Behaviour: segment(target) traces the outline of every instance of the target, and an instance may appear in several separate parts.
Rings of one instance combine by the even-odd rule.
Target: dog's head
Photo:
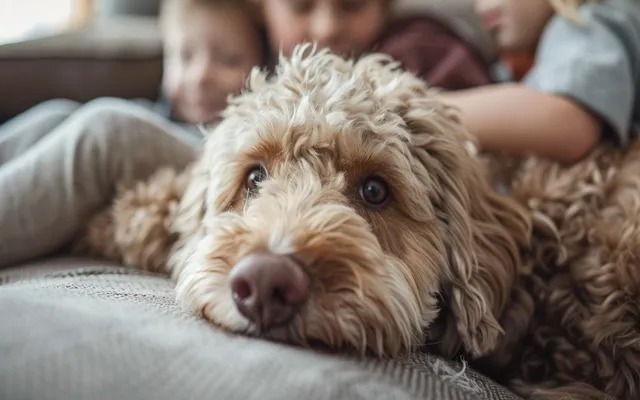
[[[478,161],[467,145],[471,142],[452,110],[444,106],[420,79],[401,71],[383,55],[369,55],[355,62],[301,45],[291,58],[282,58],[273,78],[256,69],[250,78],[248,90],[231,100],[222,122],[209,134],[199,169],[182,205],[182,233],[188,237],[173,259],[179,273],[177,289],[179,299],[224,329],[302,345],[318,341],[334,349],[349,348],[387,356],[432,341],[441,352],[450,355],[462,351],[476,357],[493,350],[502,330],[498,319],[506,304],[519,267],[519,246],[527,240],[529,224],[524,213],[514,204],[494,192],[484,178]]]

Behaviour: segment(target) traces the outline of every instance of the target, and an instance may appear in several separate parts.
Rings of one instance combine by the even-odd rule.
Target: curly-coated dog
[[[422,80],[401,70],[386,56],[373,54],[354,61],[301,45],[290,59],[282,57],[273,76],[254,69],[245,91],[231,100],[220,124],[208,134],[202,157],[185,172],[161,171],[149,181],[123,191],[111,206],[91,220],[78,248],[137,267],[169,273],[177,280],[177,298],[182,304],[225,330],[305,346],[320,344],[333,350],[389,356],[423,347],[449,358],[464,356],[479,369],[531,398],[604,398],[604,393],[624,399],[637,398],[640,385],[639,311],[640,258],[640,164],[639,152],[598,154],[571,169],[533,159],[524,162],[512,179],[511,196],[500,195],[492,186],[484,158],[478,157],[454,110],[444,105]]]

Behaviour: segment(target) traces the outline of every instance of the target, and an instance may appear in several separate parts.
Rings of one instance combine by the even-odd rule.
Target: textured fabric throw
[[[350,359],[222,333],[201,320],[184,313],[175,302],[172,283],[164,278],[128,269],[104,266],[93,263],[81,268],[54,266],[48,269],[43,266],[0,272],[0,400],[33,399],[43,400],[172,399],[278,400],[297,399],[365,399],[518,400],[513,394],[460,364],[447,363],[433,356],[421,353],[390,360]]]

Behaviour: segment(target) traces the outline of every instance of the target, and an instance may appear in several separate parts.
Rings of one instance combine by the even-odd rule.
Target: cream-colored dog
[[[532,374],[506,375],[521,360],[517,345],[527,335],[542,294],[529,292],[535,277],[532,260],[541,261],[540,253],[559,250],[554,222],[531,218],[533,213],[512,199],[499,195],[488,182],[482,162],[467,145],[471,142],[452,109],[444,106],[422,80],[401,70],[384,55],[369,55],[357,61],[343,59],[331,53],[300,46],[291,58],[282,58],[272,78],[258,70],[253,71],[246,91],[231,100],[220,124],[208,134],[202,157],[185,172],[161,171],[149,181],[124,191],[110,208],[94,218],[84,235],[81,248],[140,268],[166,272],[176,279],[177,299],[185,306],[225,330],[305,346],[318,343],[334,350],[392,356],[427,344],[431,350],[449,358],[462,355],[506,382],[533,381]],[[604,376],[563,375],[550,370],[539,381],[551,388],[571,383],[561,391],[531,391],[529,385],[519,385],[520,392],[550,398],[564,392],[593,395],[595,389],[574,384],[583,378],[602,390]],[[549,349],[550,365],[562,368]],[[531,246],[532,236],[541,239],[539,248]],[[613,394],[621,396],[635,392],[623,389]],[[629,381],[639,383],[638,372]]]

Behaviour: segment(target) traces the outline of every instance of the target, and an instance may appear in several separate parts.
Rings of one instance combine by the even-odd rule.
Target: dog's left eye
[[[376,177],[370,177],[365,179],[360,187],[360,195],[363,200],[369,205],[374,206],[381,206],[387,201],[389,196],[389,192],[388,187],[385,181],[380,178]]]
[[[254,192],[259,189],[258,184],[266,179],[267,175],[265,168],[261,165],[256,165],[248,172],[246,177],[245,188],[252,192]]]

